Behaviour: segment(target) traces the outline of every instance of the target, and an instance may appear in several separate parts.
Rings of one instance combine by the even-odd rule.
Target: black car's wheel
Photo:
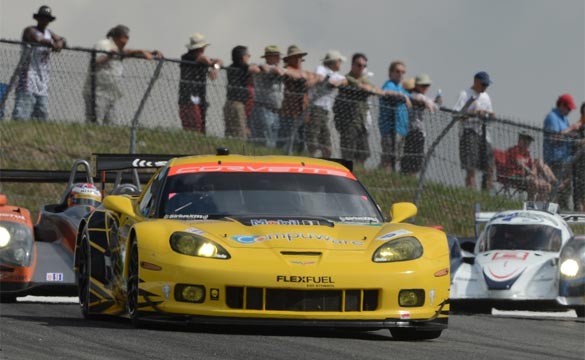
[[[76,275],[77,279],[78,294],[81,313],[85,319],[89,319],[91,316],[89,308],[90,300],[90,290],[91,268],[91,253],[87,228],[84,228],[80,242],[76,252],[77,260],[77,271]]]
[[[435,339],[441,336],[442,330],[429,331],[425,331],[408,328],[394,328],[389,330],[394,340],[405,340],[409,341],[416,340],[426,340]]]
[[[0,303],[15,303],[16,301],[16,296],[9,294],[0,294]]]
[[[585,317],[585,306],[576,306],[575,309],[577,316],[583,318],[581,317]]]
[[[128,314],[133,324],[137,327],[144,325],[139,316],[139,306],[138,302],[139,294],[139,258],[137,242],[135,238],[132,238],[130,246],[127,286],[127,301],[126,305]]]

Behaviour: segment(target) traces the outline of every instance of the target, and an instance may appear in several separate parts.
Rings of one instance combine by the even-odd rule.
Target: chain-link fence
[[[45,120],[14,121],[14,109],[19,106],[19,93],[27,83],[26,74],[31,65],[31,46],[0,39],[0,112],[4,120],[0,122],[1,168],[38,169],[68,169],[74,158],[90,159],[92,153],[211,153],[219,146],[229,147],[232,153],[257,154],[296,154],[344,158],[354,161],[356,174],[368,187],[385,212],[396,201],[415,201],[419,207],[418,224],[444,224],[449,231],[468,236],[472,231],[474,204],[480,202],[483,208],[493,210],[520,206],[520,201],[530,196],[549,201],[568,188],[560,179],[546,187],[528,190],[526,182],[508,180],[501,171],[503,151],[517,144],[519,132],[526,133],[534,139],[529,149],[533,159],[542,158],[544,133],[542,129],[502,119],[471,119],[483,125],[475,141],[481,150],[486,133],[495,155],[482,162],[486,171],[477,171],[474,190],[466,188],[466,172],[462,170],[460,155],[462,122],[470,119],[444,108],[431,111],[415,100],[409,114],[411,122],[416,118],[422,126],[409,132],[398,147],[396,130],[397,112],[403,104],[399,98],[382,97],[353,86],[331,89],[319,82],[311,87],[306,79],[262,73],[255,74],[231,67],[216,69],[189,62],[170,59],[149,60],[109,55],[115,66],[102,67],[100,58],[108,55],[88,49],[65,49],[46,57],[46,73],[49,77]],[[12,202],[36,208],[41,204],[55,202],[62,189],[52,186],[1,183],[1,191],[7,193]],[[485,189],[481,190],[481,176],[489,175]],[[573,161],[568,163],[565,179],[571,176]]]

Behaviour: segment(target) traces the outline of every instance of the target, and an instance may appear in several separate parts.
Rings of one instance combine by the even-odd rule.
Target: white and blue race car
[[[574,235],[569,225],[572,222],[585,223],[585,214],[559,214],[558,205],[526,202],[522,210],[515,210],[499,212],[476,212],[476,224],[485,224],[477,239],[473,248],[463,248],[461,263],[453,275],[450,293],[450,300],[456,310],[459,305],[473,305],[474,310],[492,307],[522,309],[552,309],[573,305],[566,302],[562,303],[559,296],[561,278],[566,278],[562,272],[567,270],[561,264],[561,254]]]

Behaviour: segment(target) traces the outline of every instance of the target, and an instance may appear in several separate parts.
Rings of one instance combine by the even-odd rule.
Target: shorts
[[[494,166],[494,161],[493,150],[490,144],[483,140],[481,136],[471,129],[464,129],[463,133],[460,139],[459,146],[459,155],[462,169],[467,170],[475,169],[485,171]]]
[[[323,148],[331,148],[331,136],[328,124],[329,120],[328,111],[316,106],[310,106],[309,111],[309,122],[307,123],[306,134],[306,140],[309,150]]]

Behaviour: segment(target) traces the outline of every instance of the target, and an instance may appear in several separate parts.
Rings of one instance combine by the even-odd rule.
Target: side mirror
[[[390,211],[391,223],[399,223],[403,221],[412,217],[416,216],[417,212],[417,207],[413,203],[407,202],[397,203],[393,204]]]
[[[132,202],[128,197],[120,195],[110,195],[106,196],[103,202],[103,206],[107,209],[115,212],[125,214],[131,217],[135,217],[135,214]]]

